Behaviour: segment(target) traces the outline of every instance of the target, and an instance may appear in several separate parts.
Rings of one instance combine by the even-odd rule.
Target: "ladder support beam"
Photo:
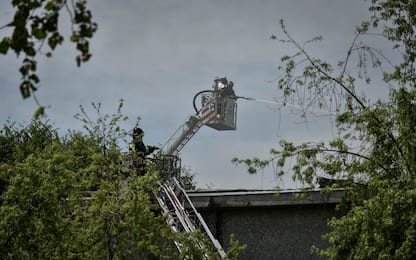
[[[164,214],[168,215],[168,222],[174,232],[192,232],[196,230],[199,230],[218,252],[218,253],[222,260],[226,258],[226,254],[218,240],[215,238],[202,217],[197,211],[189,197],[179,183],[177,179],[174,177],[167,183],[163,184],[159,184],[159,191],[155,195],[158,202],[161,207]],[[181,249],[181,244],[174,242],[180,251]],[[185,209],[185,205],[189,205],[189,207]],[[203,248],[202,244],[198,245]]]

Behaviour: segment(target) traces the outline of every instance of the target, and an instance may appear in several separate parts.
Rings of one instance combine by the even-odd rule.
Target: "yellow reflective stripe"
[[[133,151],[135,151],[135,147],[134,143],[130,143],[129,146],[129,148]]]

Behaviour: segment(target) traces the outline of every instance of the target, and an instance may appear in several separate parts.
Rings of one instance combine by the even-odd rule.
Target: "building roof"
[[[195,191],[186,191],[192,201],[195,207],[200,209],[214,207],[234,208],[239,207],[267,207],[284,206],[307,205],[339,204],[345,191],[339,190],[335,191],[330,194],[323,194],[318,190],[303,192],[299,190],[288,190],[284,191],[268,190],[199,190]]]

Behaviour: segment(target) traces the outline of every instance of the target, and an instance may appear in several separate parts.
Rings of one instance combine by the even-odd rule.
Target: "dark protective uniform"
[[[144,134],[143,130],[139,128],[135,128],[133,131],[133,139],[129,146],[129,149],[132,160],[132,164],[139,174],[139,175],[143,175],[146,171],[145,167],[146,163],[146,156],[149,155],[159,148],[158,147],[150,146],[146,146],[143,142],[143,138]]]
[[[228,85],[222,90],[221,95],[224,97],[230,97],[235,96],[235,93],[233,89],[233,83],[231,80]]]
[[[219,78],[214,80],[215,85],[214,86],[214,90],[218,92],[221,97],[230,97],[235,96],[235,93],[233,89],[233,83],[232,81],[228,81],[226,77],[222,78]]]

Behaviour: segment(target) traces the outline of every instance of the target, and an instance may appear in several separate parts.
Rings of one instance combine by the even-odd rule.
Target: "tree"
[[[145,176],[137,177],[133,169],[127,167],[128,157],[119,146],[119,141],[128,132],[117,126],[126,118],[120,113],[122,101],[117,112],[111,116],[101,116],[99,106],[93,104],[99,117],[95,121],[82,110],[77,117],[86,123],[86,133],[73,130],[61,137],[49,122],[33,121],[26,126],[8,122],[0,132],[0,259],[123,259],[127,258],[144,259],[164,258],[169,259],[200,259],[205,253],[215,259],[217,252],[213,249],[197,247],[197,243],[207,243],[199,232],[185,234],[173,232],[168,224],[166,219],[155,206],[152,196],[160,180],[157,172],[149,172]],[[229,257],[235,260],[242,247],[232,238]],[[182,251],[177,251],[175,241],[182,245]]]
[[[181,185],[185,190],[195,190],[196,188],[196,184],[197,184],[194,179],[196,175],[196,173],[192,173],[191,168],[189,167],[185,167],[184,165],[181,170],[181,175],[179,178]]]
[[[150,176],[141,179],[127,178],[119,161],[122,155],[118,150],[110,149],[104,154],[100,143],[80,133],[71,133],[63,139],[59,138],[49,125],[34,122],[27,127],[10,131],[10,135],[3,136],[4,146],[14,142],[13,157],[7,162],[1,161],[1,178],[3,182],[0,211],[1,219],[0,243],[2,259],[25,258],[43,259],[48,258],[81,258],[85,259],[122,258],[139,254],[143,258],[162,255],[173,256],[178,255],[172,239],[177,239],[166,224],[164,217],[151,210],[150,192],[155,188],[154,184],[155,180]],[[161,238],[167,241],[163,246],[160,242]]]
[[[89,39],[93,37],[97,29],[97,25],[92,19],[92,14],[87,5],[87,0],[33,0],[29,1],[25,0],[11,0],[11,4],[16,10],[13,20],[5,25],[0,26],[0,30],[10,31],[12,34],[4,36],[0,42],[0,53],[6,55],[10,49],[18,56],[23,55],[22,65],[19,70],[22,76],[22,81],[19,88],[23,98],[27,98],[33,96],[39,107],[35,114],[35,118],[44,114],[44,107],[38,102],[34,93],[37,89],[40,79],[37,73],[37,55],[44,55],[47,57],[52,57],[52,52],[60,45],[64,42],[65,38],[59,26],[59,21],[62,20],[63,12],[66,12],[69,17],[71,34],[68,38],[74,43],[79,54],[75,58],[77,66],[89,60],[91,56],[89,45]],[[45,43],[48,45],[49,49],[45,51]]]
[[[414,259],[416,255],[416,149],[416,87],[415,63],[416,55],[416,2],[411,0],[400,1],[386,0],[372,0],[370,9],[372,16],[357,28],[351,44],[344,57],[335,65],[315,57],[307,51],[308,44],[322,39],[318,37],[301,44],[290,34],[282,21],[281,25],[284,38],[273,37],[271,38],[294,47],[295,53],[281,57],[283,74],[278,83],[278,89],[282,92],[285,104],[301,104],[306,114],[314,108],[335,109],[336,116],[337,138],[328,142],[311,142],[300,144],[282,140],[277,149],[272,149],[273,160],[247,159],[234,161],[247,164],[251,173],[274,162],[281,170],[279,176],[291,172],[293,179],[302,182],[306,190],[317,187],[321,178],[334,179],[328,186],[322,188],[323,192],[329,192],[334,189],[343,188],[345,193],[343,201],[339,207],[344,213],[342,217],[330,219],[329,226],[333,229],[323,237],[329,242],[329,247],[321,249],[314,248],[314,252],[331,259]],[[372,102],[365,94],[377,74],[373,70],[381,71],[381,78],[388,93],[385,97]],[[396,52],[395,62],[387,59],[383,52],[365,42],[372,37],[389,41]],[[377,88],[383,85],[377,81]]]

